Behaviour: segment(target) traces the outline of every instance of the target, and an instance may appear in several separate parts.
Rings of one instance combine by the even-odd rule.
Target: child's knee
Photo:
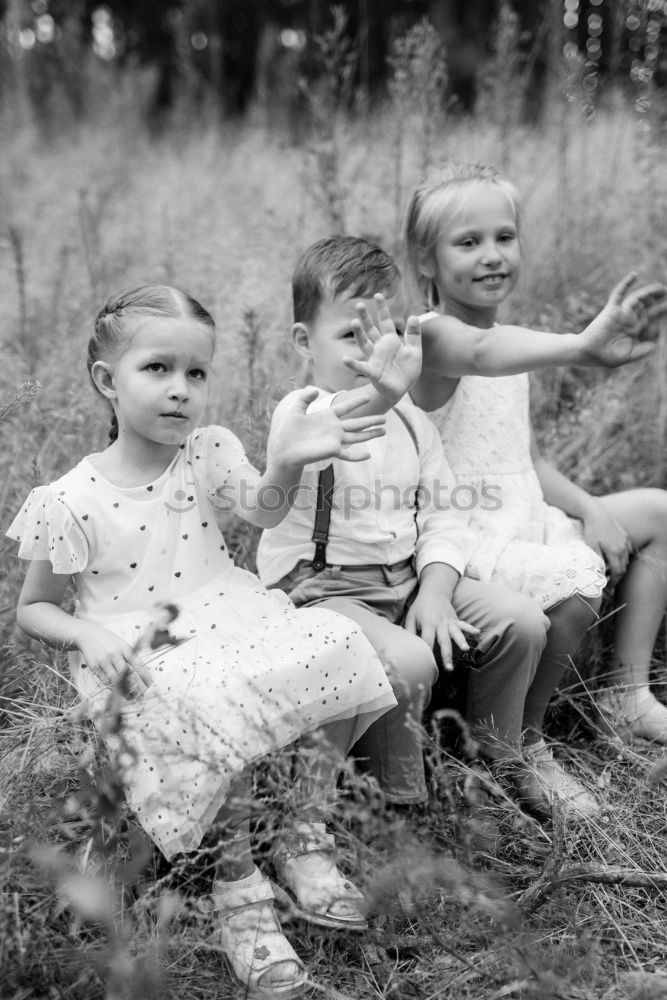
[[[587,630],[597,619],[602,599],[601,597],[591,599],[575,594],[554,609],[554,615],[557,614],[559,626],[566,629],[572,633],[576,633]]]
[[[653,537],[651,541],[662,544],[667,548],[667,490],[656,488],[646,489],[647,501],[646,505],[647,511],[647,515],[646,522],[651,526]]]
[[[438,671],[433,651],[421,638],[405,631],[401,641],[389,645],[379,654],[396,695],[406,697],[412,700],[414,696],[423,697],[427,701],[432,686],[437,679]]]
[[[516,591],[506,603],[499,615],[494,631],[496,641],[512,647],[517,656],[533,656],[540,653],[545,645],[550,622],[535,600]]]

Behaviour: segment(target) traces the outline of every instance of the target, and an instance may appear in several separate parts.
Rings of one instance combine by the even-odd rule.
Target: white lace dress
[[[112,750],[119,754],[128,800],[140,823],[167,857],[197,847],[224,801],[232,781],[248,763],[335,719],[356,718],[356,737],[396,702],[381,663],[359,629],[350,620],[324,609],[297,609],[280,590],[266,591],[256,576],[234,565],[216,524],[214,507],[231,470],[248,464],[239,440],[223,427],[207,427],[191,433],[164,474],[149,485],[120,489],[105,479],[87,457],[58,481],[33,490],[6,534],[20,541],[20,557],[51,561],[55,573],[72,575],[77,592],[76,615],[118,634],[139,650],[152,683],[145,695],[123,703],[119,730],[109,736],[109,693],[74,652],[69,662],[78,691],[105,728]],[[165,617],[165,601],[179,612],[169,629],[175,644],[154,635]]]
[[[580,521],[570,518],[560,509],[546,503],[530,455],[529,380],[526,374],[496,378],[476,376],[462,377],[454,394],[447,404],[429,415],[439,429],[447,458],[457,481],[455,504],[470,510],[470,524],[478,537],[466,574],[482,581],[497,583],[533,596],[545,610],[576,594],[591,598],[599,596],[606,584],[605,567],[602,558],[584,542]]]

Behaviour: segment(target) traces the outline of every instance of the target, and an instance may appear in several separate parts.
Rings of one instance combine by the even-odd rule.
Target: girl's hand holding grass
[[[393,405],[410,389],[421,373],[422,359],[421,334],[419,320],[416,316],[409,317],[403,334],[398,333],[384,296],[378,292],[374,297],[379,321],[379,330],[374,324],[368,309],[363,303],[357,304],[360,319],[351,321],[357,344],[363,353],[365,360],[361,361],[348,357],[343,359],[348,368],[367,377],[379,394]]]
[[[659,283],[643,286],[633,292],[626,294],[637,278],[636,272],[630,272],[615,286],[604,308],[577,338],[577,344],[587,364],[614,367],[645,357],[655,349],[655,339],[657,335],[658,320],[667,313],[667,288]]]
[[[151,680],[145,669],[142,659],[128,643],[114,633],[92,623],[84,622],[77,622],[76,645],[82,656],[82,665],[88,669],[104,684],[112,688],[121,681],[126,685],[127,694],[138,697],[150,686]]]
[[[377,414],[357,417],[351,416],[365,401],[345,396],[331,406],[308,413],[308,407],[318,396],[318,389],[305,389],[278,428],[272,427],[267,444],[267,469],[279,464],[287,468],[300,470],[307,464],[330,458],[337,458],[349,461],[364,461],[371,455],[362,443],[385,434],[385,417]]]

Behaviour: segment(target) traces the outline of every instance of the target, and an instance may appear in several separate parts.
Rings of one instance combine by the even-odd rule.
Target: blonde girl
[[[518,281],[522,261],[520,203],[515,187],[490,166],[453,163],[415,191],[409,203],[404,234],[408,276],[418,303],[427,310],[421,317],[424,359],[421,377],[413,390],[414,401],[429,411],[441,433],[447,456],[459,483],[479,498],[491,484],[499,490],[499,510],[480,503],[470,511],[478,542],[467,573],[520,590],[538,600],[551,622],[546,648],[524,705],[524,752],[549,795],[557,794],[576,811],[592,814],[599,808],[593,796],[556,762],[543,736],[544,711],[570,657],[574,654],[587,628],[594,623],[608,576],[616,584],[617,604],[614,660],[610,674],[610,688],[599,700],[612,723],[635,735],[667,744],[667,710],[650,691],[649,670],[653,647],[667,601],[667,493],[658,489],[639,489],[608,496],[591,496],[542,458],[529,422],[528,370],[563,364],[614,366],[647,355],[654,347],[643,339],[652,321],[666,311],[665,287],[653,284],[626,295],[636,276],[628,275],[614,290],[605,308],[582,333],[561,335],[496,324],[496,313]]]
[[[239,440],[222,426],[201,426],[212,368],[215,334],[212,317],[194,299],[168,286],[145,284],[111,297],[98,315],[88,350],[88,367],[94,387],[112,408],[112,429],[108,448],[87,456],[57,481],[33,490],[8,531],[30,563],[19,601],[18,622],[24,631],[51,646],[68,650],[75,684],[103,722],[110,689],[130,691],[122,710],[123,779],[129,804],[143,828],[166,857],[196,848],[215,820],[222,831],[211,900],[220,922],[222,948],[233,975],[249,996],[293,998],[307,987],[306,971],[276,922],[270,881],[253,865],[249,837],[247,768],[254,760],[305,735],[311,749],[297,779],[314,811],[288,818],[274,850],[273,865],[303,917],[320,926],[358,930],[365,926],[360,894],[335,866],[333,844],[315,804],[332,798],[340,759],[368,726],[396,701],[379,661],[357,628],[341,616],[318,610],[298,611],[280,591],[267,592],[254,575],[235,566],[216,524],[215,509],[221,503],[255,525],[274,525],[285,515],[305,463],[330,457],[361,461],[367,453],[363,442],[383,433],[382,416],[353,417],[349,402],[311,416],[305,412],[315,393],[302,392],[282,432],[269,437],[266,470],[262,476],[249,464]],[[70,580],[76,589],[76,610],[69,614],[60,607]]]

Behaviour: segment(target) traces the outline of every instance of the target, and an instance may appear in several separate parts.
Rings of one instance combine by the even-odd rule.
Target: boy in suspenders
[[[356,749],[378,781],[389,803],[416,804],[427,800],[421,737],[421,717],[438,674],[433,649],[437,642],[445,669],[452,669],[452,643],[467,650],[466,635],[477,637],[468,683],[467,718],[483,756],[498,773],[506,776],[520,806],[543,821],[550,816],[550,803],[520,754],[523,705],[545,643],[548,621],[535,602],[517,592],[463,577],[472,542],[466,514],[451,498],[452,479],[436,428],[406,394],[418,374],[420,356],[414,318],[404,323],[399,299],[400,276],[394,261],[378,246],[362,238],[338,236],[315,242],[302,256],[293,275],[294,321],[292,334],[296,350],[310,365],[312,382],[321,392],[310,408],[328,407],[339,394],[353,394],[359,398],[359,414],[386,413],[386,434],[356,447],[360,462],[328,462],[306,466],[292,510],[278,527],[263,531],[256,558],[262,583],[285,590],[297,606],[321,605],[355,620],[375,648],[390,678],[398,703],[369,729]],[[276,427],[292,404],[290,393],[277,406],[271,424]]]

